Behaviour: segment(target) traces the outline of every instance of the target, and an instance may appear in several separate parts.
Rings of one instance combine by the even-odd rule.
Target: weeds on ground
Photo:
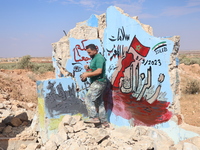
[[[42,74],[42,73],[50,71],[54,71],[54,67],[53,67],[52,63],[34,63],[34,64],[31,70],[36,73]]]
[[[199,64],[200,66],[200,57],[196,57],[195,55],[195,57],[191,57],[190,55],[190,57],[187,55],[183,54],[179,56],[179,59],[180,63],[184,63],[186,65]]]
[[[11,70],[16,69],[16,63],[1,63],[0,65],[0,69],[6,69]]]
[[[198,81],[194,79],[190,79],[189,81],[188,79],[184,92],[186,94],[198,94],[200,91],[200,85],[199,81]]]

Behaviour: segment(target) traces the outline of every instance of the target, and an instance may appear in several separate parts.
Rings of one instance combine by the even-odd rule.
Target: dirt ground
[[[43,74],[39,75],[27,70],[21,70],[17,69],[19,70],[0,70],[0,92],[4,94],[4,98],[20,100],[20,101],[29,102],[33,102],[37,104],[36,82],[36,81],[41,80],[51,79],[55,77],[55,76],[54,72],[47,72]],[[182,94],[181,97],[180,101],[181,107],[181,111],[184,117],[184,121],[188,124],[200,127],[200,93],[197,93],[192,95],[183,93],[184,90],[188,80],[193,78],[200,82],[200,66],[196,64],[194,65],[187,66],[183,64],[179,64],[179,74],[181,79],[180,86]]]
[[[11,70],[5,70],[1,69],[0,72],[0,93],[1,93],[8,99],[12,98],[10,99],[18,100],[26,102],[32,102],[37,103],[36,83],[36,81],[41,80],[43,80],[55,78],[55,73],[53,72],[48,72],[39,75],[34,73],[33,72],[21,69]]]
[[[200,93],[192,94],[185,94],[184,91],[186,87],[188,81],[193,80],[194,80],[200,83],[200,66],[197,64],[192,65],[188,65],[180,64],[179,67],[179,75],[181,79],[180,85],[181,95],[180,101],[181,109],[181,113],[182,113],[184,117],[184,121],[188,124],[200,127]]]

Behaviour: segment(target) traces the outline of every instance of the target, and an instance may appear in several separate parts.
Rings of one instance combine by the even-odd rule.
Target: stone
[[[85,126],[87,128],[95,128],[95,124],[93,123],[86,123]]]
[[[94,137],[96,143],[100,143],[101,142],[105,139],[109,137],[109,133],[104,129],[101,129],[97,130],[98,132],[92,136]]]
[[[89,129],[85,130],[85,132],[92,136],[93,135],[95,135],[96,134],[98,129],[96,128],[87,128]]]
[[[18,108],[16,105],[12,105],[11,110],[15,112],[19,109]]]
[[[65,115],[62,120],[62,123],[65,125],[70,125],[70,123],[72,119],[73,118],[69,115]]]
[[[15,117],[11,119],[11,125],[15,127],[17,127],[21,125],[22,123],[22,121],[18,118]]]
[[[65,126],[66,130],[67,128],[68,133],[73,133],[74,131],[73,127],[69,126]]]
[[[46,142],[44,146],[46,150],[57,150],[57,146],[55,142],[50,140]]]
[[[72,138],[76,135],[73,133],[68,133],[67,135],[70,140]]]
[[[6,134],[12,132],[12,126],[8,126],[4,128],[3,133],[4,134]]]
[[[78,146],[77,142],[74,141],[74,143],[73,141],[69,148],[69,150],[81,150],[79,144]],[[83,148],[83,150],[84,150],[84,149]]]
[[[28,126],[29,124],[29,122],[27,121],[22,121],[24,122],[20,125],[24,126]]]
[[[38,131],[40,130],[39,127],[38,122],[39,124],[38,120],[38,116],[35,114],[32,119],[32,121],[31,126],[32,130],[40,132]]]
[[[154,143],[155,143],[155,147],[158,149],[164,149],[169,148],[169,147],[174,145],[174,143],[168,136],[164,131],[153,129],[155,128],[149,128],[147,131],[146,135],[152,139],[153,139]]]
[[[88,135],[83,135],[85,134],[81,135],[77,138],[79,139],[76,139],[76,140],[79,145],[84,144],[85,144],[86,140],[88,139],[87,136]]]
[[[194,144],[185,142],[183,145],[183,150],[198,150],[200,149],[196,146]]]
[[[39,149],[36,150],[46,150],[44,146]]]
[[[126,141],[130,140],[133,135],[133,134],[130,133],[136,133],[134,132],[135,130],[134,129],[130,129],[125,127],[119,127],[117,128],[110,133],[110,137],[113,139],[121,140]]]
[[[69,150],[70,145],[65,144],[67,143],[62,143],[57,150]]]
[[[41,147],[42,146],[38,143],[32,143],[28,144],[28,145],[25,150],[36,150],[36,149]]]
[[[29,103],[31,102],[27,103],[27,106],[30,108],[35,108],[35,104],[33,103]]]
[[[62,137],[58,134],[53,134],[52,136],[51,134],[50,140],[55,142],[57,146],[59,146],[63,144],[64,142],[64,138]],[[67,135],[66,134],[66,136],[67,136]]]
[[[9,101],[3,101],[2,103],[6,105],[6,106],[11,105],[11,102]]]
[[[198,136],[199,137],[195,137],[191,139],[191,142],[199,148],[200,148],[200,137]]]
[[[2,118],[7,118],[5,117],[11,116],[11,111],[9,110],[5,110],[1,112],[3,113],[0,115]]]
[[[58,132],[61,132],[68,133],[68,130],[64,125],[62,121],[59,123],[58,130]]]
[[[4,109],[5,107],[3,103],[0,103],[0,109]]]
[[[68,138],[67,133],[63,131],[59,131],[58,134],[58,136],[60,136],[62,140],[67,140]]]
[[[75,132],[73,139],[74,139],[81,142],[82,143],[84,143],[87,139],[89,137],[87,133],[83,132],[77,132],[76,134]]]
[[[75,125],[79,120],[80,122],[81,117],[77,115],[76,116],[72,116],[72,118],[70,122],[71,127],[73,125]]]
[[[0,131],[1,133],[6,126],[6,124],[1,122],[0,125]]]
[[[154,149],[154,143],[153,139],[147,136],[141,136],[140,141],[136,142],[134,146],[138,146],[142,148],[144,150],[150,149]]]
[[[10,98],[10,94],[6,93],[4,93],[3,96],[4,99],[9,100]]]
[[[101,146],[106,147],[113,145],[112,144],[112,142],[110,140],[106,139],[103,141],[102,140]]]
[[[28,147],[24,144],[21,144],[20,147],[20,149],[24,149]]]
[[[83,121],[79,121],[73,126],[74,132],[76,132],[86,129],[85,125]]]
[[[22,121],[28,121],[28,116],[26,112],[24,112],[16,116],[15,117],[20,119]]]

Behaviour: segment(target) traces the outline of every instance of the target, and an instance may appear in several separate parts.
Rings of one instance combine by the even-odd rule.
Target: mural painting
[[[61,79],[54,79],[46,81],[40,82],[38,82],[38,87],[40,86],[39,83],[42,86],[40,90],[42,93],[43,94],[42,99],[44,100],[45,110],[45,117],[50,118],[59,118],[61,115],[66,114],[72,114],[70,115],[79,114],[83,114],[83,116],[87,116],[87,112],[84,104],[80,99],[76,97],[76,91],[75,84],[71,78],[63,78]]]
[[[163,40],[154,37],[145,32],[139,24],[138,22],[120,13],[112,7],[107,9],[107,26],[104,38],[105,56],[107,59],[107,75],[110,82],[110,86],[105,95],[111,95],[109,97],[105,96],[105,100],[107,111],[111,112],[111,116],[110,120],[115,122],[115,124],[122,125],[124,120],[127,120],[131,126],[138,125],[142,125],[151,126],[168,121],[172,117],[172,113],[167,109],[172,101],[172,91],[170,85],[168,69],[170,54],[173,49],[173,42],[167,39]],[[115,121],[120,116],[122,120]],[[119,22],[120,19],[125,20],[124,22]]]
[[[121,55],[118,60],[118,65],[116,66],[112,75],[111,82],[112,100],[106,98],[107,105],[108,105],[107,109],[112,109],[112,111],[115,115],[120,116],[124,118],[129,120],[134,119],[133,125],[153,125],[167,121],[172,117],[172,113],[168,111],[167,107],[168,107],[170,103],[165,101],[160,101],[157,99],[165,99],[164,97],[167,93],[165,92],[161,93],[162,83],[165,79],[165,75],[161,72],[157,78],[158,85],[156,87],[152,83],[152,75],[153,69],[152,65],[156,65],[161,66],[161,62],[160,59],[152,61],[145,61],[145,58],[148,54],[150,47],[143,46],[139,41],[135,35],[128,50],[123,52],[124,55]],[[145,72],[140,73],[141,65],[146,65],[149,64],[149,66]]]
[[[83,82],[80,80],[80,76],[85,70],[83,65],[88,65],[91,59],[86,52],[86,46],[92,43],[96,45],[99,51],[107,60],[106,67],[106,74],[111,86],[108,86],[105,95],[105,106],[107,110],[110,122],[120,126],[121,125],[128,125],[132,126],[137,125],[142,125],[151,126],[168,121],[172,115],[168,108],[173,99],[172,92],[170,85],[170,79],[168,71],[168,67],[171,53],[173,49],[174,43],[172,40],[157,38],[147,33],[137,21],[121,13],[114,7],[108,7],[106,15],[107,25],[105,29],[103,42],[98,39],[93,39],[93,40],[69,38],[69,47],[70,57],[64,65],[60,59],[56,59],[53,55],[54,66],[56,67],[56,80],[50,80],[43,85],[46,89],[44,97],[45,99],[46,117],[52,118],[61,114],[71,113],[85,113],[80,111],[82,107],[85,109],[84,102],[84,98],[88,88],[90,85],[90,81]],[[63,68],[68,74],[68,78],[59,74]],[[97,19],[93,16],[89,24],[93,25],[97,23]],[[115,121],[120,116],[122,120]],[[79,108],[72,107],[72,105],[79,107]],[[66,78],[67,81],[62,81]],[[80,104],[80,108],[77,104]]]

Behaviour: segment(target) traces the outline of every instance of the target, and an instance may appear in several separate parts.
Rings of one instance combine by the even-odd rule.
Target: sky
[[[162,37],[178,35],[180,36],[180,50],[200,50],[200,25],[200,0],[122,0],[115,0],[111,1],[105,0],[0,0],[0,57],[10,58],[11,57],[21,57],[27,55],[34,57],[52,57],[52,48],[51,44],[59,41],[64,35],[63,29],[66,33],[75,27],[76,23],[88,20],[92,14],[100,15],[106,12],[106,9],[110,6],[118,6],[131,16],[138,16],[140,22],[149,25],[153,28],[153,34],[157,37]]]

